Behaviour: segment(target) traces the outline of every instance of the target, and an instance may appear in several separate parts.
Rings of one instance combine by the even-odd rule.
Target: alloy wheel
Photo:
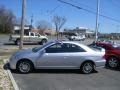
[[[27,73],[31,71],[31,67],[30,63],[26,61],[22,61],[21,63],[20,61],[18,68],[21,73]]]
[[[114,57],[110,57],[112,58],[109,58],[108,62],[108,66],[112,68],[117,68],[118,66],[118,59]]]
[[[94,69],[94,65],[90,62],[87,62],[83,64],[82,67],[82,72],[86,74],[87,74],[91,73]]]

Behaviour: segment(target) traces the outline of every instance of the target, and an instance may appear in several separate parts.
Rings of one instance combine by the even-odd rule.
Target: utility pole
[[[24,31],[24,27],[25,19],[24,21],[25,17],[25,12],[26,0],[22,0],[22,14],[21,21],[21,25],[20,38],[20,42],[19,49],[22,49],[23,47],[23,39]]]
[[[32,30],[33,19],[33,15],[32,13],[31,20],[30,30]]]
[[[97,9],[96,16],[96,20],[95,33],[95,42],[97,42],[98,38],[98,33],[99,21],[99,10],[100,4],[100,0],[97,0]]]

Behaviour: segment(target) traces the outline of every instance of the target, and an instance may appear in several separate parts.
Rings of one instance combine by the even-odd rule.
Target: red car
[[[106,52],[105,56],[106,62],[106,66],[112,68],[116,68],[120,67],[120,44],[113,44],[100,42],[98,43],[97,44],[97,45],[103,47],[104,48]]]

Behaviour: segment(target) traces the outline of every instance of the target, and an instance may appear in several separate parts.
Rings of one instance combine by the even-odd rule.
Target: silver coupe
[[[104,57],[105,53],[106,52],[100,51],[96,51],[92,49],[87,46],[76,42],[66,41],[51,41],[42,46],[33,48],[31,49],[27,49],[18,51],[12,55],[9,62],[10,66],[11,69],[15,69],[19,71],[21,73],[28,73],[35,69],[80,69],[83,73],[87,74],[90,73],[94,71],[96,67],[101,67],[105,65],[105,61],[106,61]]]

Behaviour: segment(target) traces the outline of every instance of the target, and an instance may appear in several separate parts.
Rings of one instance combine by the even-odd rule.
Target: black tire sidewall
[[[88,74],[92,73],[94,70],[94,64],[91,62],[84,62],[81,66],[81,68],[80,69],[83,74]],[[92,70],[88,73],[85,72],[84,70],[84,66],[86,63],[90,63],[92,66]]]
[[[118,67],[120,63],[116,57],[109,57],[106,62],[106,67],[113,68],[114,69],[118,68]],[[111,67],[109,64],[109,62],[111,58],[115,58],[117,61],[117,66],[115,67]]]
[[[24,74],[28,74],[29,73],[33,70],[33,66],[31,62],[30,61],[26,61],[24,60],[17,63],[17,69],[20,73]],[[30,66],[30,68],[28,72],[21,72],[20,67],[19,69],[19,65],[23,62],[25,62],[29,64]]]

